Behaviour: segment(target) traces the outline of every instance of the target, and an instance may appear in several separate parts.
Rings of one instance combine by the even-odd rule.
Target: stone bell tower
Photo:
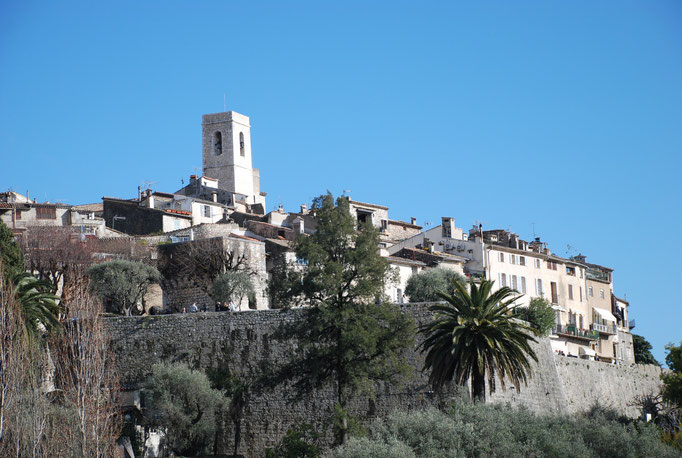
[[[265,207],[265,198],[260,192],[260,178],[258,169],[252,168],[252,157],[250,135],[250,122],[249,117],[233,111],[203,115],[202,122],[203,164],[203,175],[212,178],[218,179],[218,188],[242,195],[249,205],[260,203]]]

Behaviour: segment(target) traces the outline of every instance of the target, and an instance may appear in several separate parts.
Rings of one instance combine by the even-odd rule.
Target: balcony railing
[[[567,325],[555,325],[553,329],[553,333],[556,334],[571,336],[573,337],[591,340],[598,340],[599,336],[598,332],[591,330],[586,330],[578,328],[575,324],[569,324]]]
[[[600,270],[591,268],[588,268],[586,274],[587,272],[587,278],[589,279],[593,279],[606,282],[609,282],[609,278],[608,274]]]
[[[590,328],[594,331],[601,333],[608,334],[617,334],[617,328],[615,324],[604,324],[594,323],[590,325]]]

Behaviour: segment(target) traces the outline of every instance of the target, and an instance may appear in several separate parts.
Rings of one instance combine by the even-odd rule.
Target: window
[[[36,219],[56,219],[56,208],[54,207],[36,207]]]
[[[525,262],[525,257],[523,256],[519,256],[519,263],[521,266],[525,266],[526,265]]]
[[[579,294],[580,302],[584,301],[583,300],[583,296],[582,287],[579,287]]]
[[[573,287],[572,285],[568,285],[568,296],[569,300],[573,300]]]
[[[575,267],[566,267],[566,271],[567,275],[574,276],[576,275],[576,272]]]
[[[387,231],[387,227],[388,221],[384,219],[382,219],[381,222],[381,232],[385,232]]]
[[[215,131],[214,136],[213,153],[217,156],[222,154],[222,135],[220,131]]]
[[[581,280],[584,276],[584,269],[579,269],[580,275]]]
[[[16,210],[15,217],[16,220],[21,220],[22,218],[22,211],[20,210]]]
[[[541,279],[536,279],[536,295],[541,297],[544,296],[542,281]]]
[[[510,257],[510,263],[513,264],[517,264],[516,259],[516,255],[511,254]]]
[[[526,277],[521,276],[521,292],[524,294],[526,294],[527,290],[526,285]]]
[[[602,289],[600,289],[600,298],[603,299],[605,298],[604,290]]]
[[[541,260],[539,259],[535,259],[534,262],[535,268],[541,268]]]
[[[513,290],[518,291],[518,282],[517,277],[516,275],[512,275],[511,278],[511,286]]]
[[[551,291],[551,302],[554,304],[558,304],[558,293],[557,284],[556,282],[552,282],[550,283]]]
[[[588,295],[589,297],[593,297],[593,288],[594,287],[590,286],[588,288]]]
[[[304,258],[298,257],[296,259],[296,264],[304,266],[307,266],[308,264],[308,260]]]
[[[579,315],[579,325],[580,329],[583,329],[584,327],[583,315],[581,315],[583,314]]]
[[[553,261],[547,261],[547,269],[556,271],[557,269],[557,263]]]
[[[245,155],[245,148],[244,135],[241,131],[239,135],[240,149],[240,154],[243,158]]]
[[[504,262],[504,253],[500,253],[502,252],[498,253],[498,258],[500,262]]]
[[[203,208],[203,216],[206,217],[211,217],[211,207],[208,205],[204,205]]]
[[[403,302],[403,296],[402,289],[398,288],[396,294],[397,298],[396,302],[400,304],[404,303]]]
[[[505,273],[501,273],[500,276],[500,287],[506,287],[507,285],[506,279],[506,275]]]

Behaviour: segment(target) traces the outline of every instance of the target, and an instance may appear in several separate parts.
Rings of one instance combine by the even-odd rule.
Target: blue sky
[[[426,2],[41,2],[0,0],[0,185],[45,200],[79,204],[99,201],[102,196],[134,197],[138,185],[152,181],[156,190],[173,192],[201,165],[201,114],[223,111],[223,93],[229,109],[251,116],[254,166],[261,169],[262,190],[268,192],[269,210],[281,203],[290,211],[328,189],[336,195],[349,188],[354,199],[389,205],[391,218],[437,224],[442,216],[453,216],[465,230],[478,220],[487,228],[508,228],[531,240],[534,230],[558,255],[584,253],[589,261],[614,268],[616,294],[629,300],[636,330],[654,344],[656,357],[662,361],[666,342],[682,340],[682,301],[676,287],[682,271],[682,253],[676,236],[682,224],[680,177],[682,164],[682,3],[677,1],[469,2],[436,3]]]

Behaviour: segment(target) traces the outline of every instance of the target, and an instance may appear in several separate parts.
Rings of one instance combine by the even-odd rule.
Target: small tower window
[[[240,132],[239,136],[240,148],[240,154],[243,158],[245,155],[245,151],[244,134]]]
[[[216,131],[214,135],[214,137],[213,154],[217,156],[222,154],[222,135],[220,131]]]

